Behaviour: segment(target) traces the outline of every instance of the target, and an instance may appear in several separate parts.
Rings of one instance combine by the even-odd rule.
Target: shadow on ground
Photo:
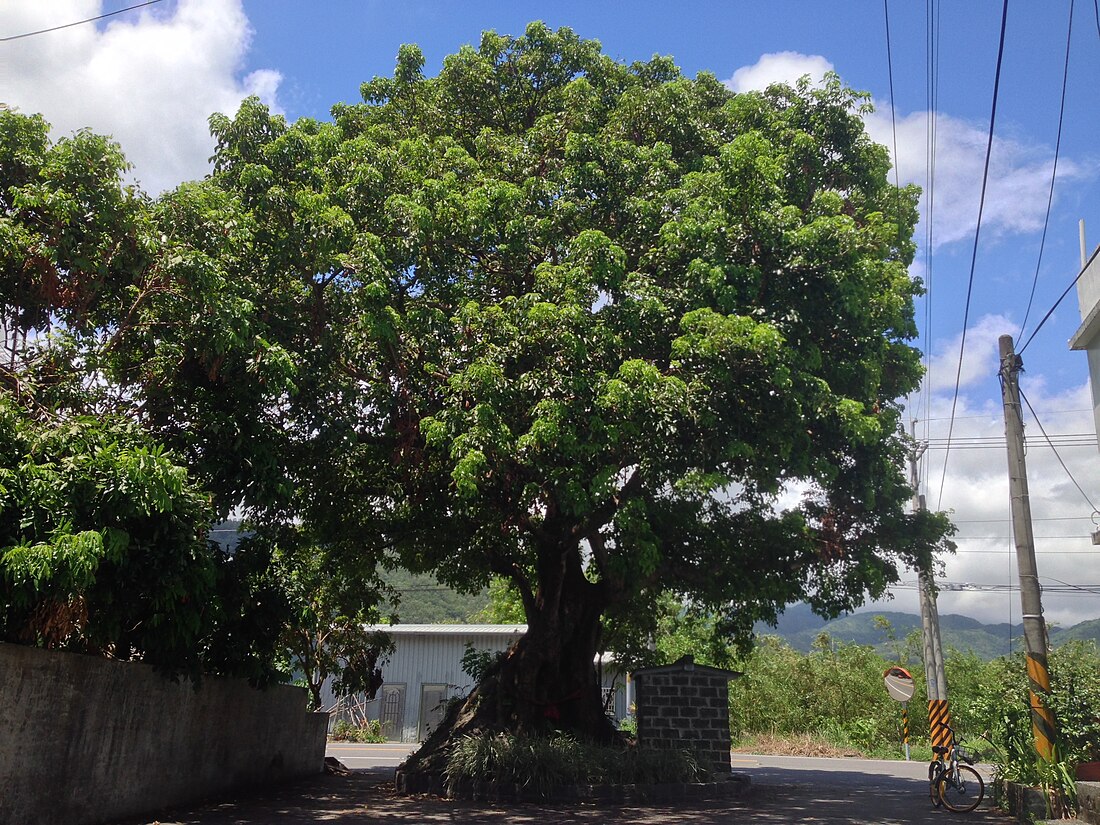
[[[357,770],[346,776],[321,776],[271,791],[239,796],[233,800],[164,813],[157,818],[131,819],[117,825],[251,825],[325,823],[340,825],[371,823],[462,823],[517,823],[523,825],[622,823],[688,825],[716,825],[728,823],[817,823],[824,825],[913,825],[953,823],[958,815],[931,808],[927,794],[927,783],[918,780],[875,776],[857,772],[789,770],[771,768],[745,771],[753,776],[753,790],[743,799],[688,802],[667,806],[588,804],[500,804],[445,800],[427,796],[397,796],[392,785],[392,769]],[[978,810],[967,816],[967,823],[1006,823],[1011,821],[991,809],[987,799]]]

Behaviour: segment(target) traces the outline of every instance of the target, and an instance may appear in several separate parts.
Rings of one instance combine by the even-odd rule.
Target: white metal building
[[[472,624],[468,625],[402,624],[372,628],[386,631],[395,642],[395,651],[382,666],[383,684],[375,699],[365,705],[366,718],[380,720],[383,733],[388,740],[412,743],[423,740],[434,725],[440,722],[448,699],[466,696],[473,688],[472,679],[462,669],[462,657],[469,645],[478,650],[496,652],[505,650],[526,632],[526,625]],[[601,665],[606,706],[615,719],[623,719],[627,713],[624,679],[606,658]],[[336,704],[327,683],[323,690],[325,708]]]

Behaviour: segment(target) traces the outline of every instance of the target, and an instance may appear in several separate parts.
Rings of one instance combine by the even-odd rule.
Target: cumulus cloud
[[[833,71],[833,64],[824,57],[817,55],[807,55],[791,51],[764,54],[754,65],[738,68],[725,84],[734,91],[740,93],[756,90],[763,90],[773,83],[785,83],[793,86],[803,75],[809,75],[811,82],[819,83],[827,72]]]
[[[888,148],[893,156],[896,124],[897,172],[902,183],[916,183],[925,189],[921,200],[922,224],[928,227],[931,207],[932,247],[972,239],[977,222],[987,141],[987,126],[973,124],[941,113],[935,117],[935,178],[930,182],[927,175],[929,136],[931,120],[929,112],[897,113],[892,124],[889,106],[876,102],[876,111],[865,117],[866,128],[871,137]],[[995,135],[990,156],[989,177],[982,221],[983,237],[1036,231],[1042,228],[1054,159],[1052,148]],[[1062,183],[1092,177],[1098,170],[1064,156],[1059,162],[1058,175]]]
[[[1100,584],[1100,573],[1090,535],[1095,526],[1093,508],[1075,485],[1075,480],[1093,502],[1100,501],[1100,469],[1095,441],[1086,438],[1074,445],[1058,434],[1092,434],[1091,396],[1087,383],[1061,392],[1049,392],[1043,382],[1024,375],[1022,385],[1034,408],[1043,412],[1042,426],[1054,441],[1057,453],[1047,443],[1039,427],[1025,410],[1029,496],[1034,528],[1037,565],[1041,583],[1048,589],[1043,601],[1047,619],[1065,625],[1096,617],[1100,611],[1100,594],[1055,592],[1063,583]],[[1018,586],[1015,549],[1012,537],[1003,414],[999,404],[974,406],[963,398],[957,411],[950,453],[945,448],[951,399],[945,394],[935,399],[929,432],[930,449],[924,462],[929,506],[935,506],[943,479],[942,506],[951,508],[958,527],[958,554],[946,560],[944,581]],[[942,592],[940,598],[940,611],[965,613],[987,621],[1020,621],[1019,592]]]
[[[895,113],[892,121],[890,105],[876,100],[875,111],[863,117],[870,137],[887,147],[893,157],[896,126],[897,172],[902,184],[915,183],[925,189],[921,199],[922,226],[930,228],[933,248],[972,238],[976,226],[987,141],[987,126],[939,113],[933,122],[929,112]],[[1053,165],[1053,148],[995,135],[990,158],[989,180],[982,222],[983,234],[986,238],[1036,231],[1042,227]],[[787,51],[763,55],[755,64],[737,69],[725,84],[736,92],[765,89],[770,83],[781,82],[792,84],[805,74],[815,83],[835,67],[826,57]],[[1099,170],[1093,165],[1063,157],[1059,162],[1058,175],[1062,182],[1094,177]],[[933,188],[927,175],[930,126],[935,125],[935,175]]]
[[[1020,610],[1015,550],[1012,533],[1003,411],[995,378],[999,361],[997,337],[1015,326],[1004,316],[990,315],[977,320],[968,332],[959,399],[952,419],[952,403],[959,337],[938,344],[922,395],[911,399],[911,409],[918,418],[916,436],[929,445],[920,463],[920,486],[930,509],[946,509],[958,528],[958,553],[945,559],[940,582],[1013,587],[989,592],[942,590],[939,597],[939,612],[966,614],[987,622],[1019,622]],[[1043,416],[1042,425],[1054,442],[1057,453],[1049,446],[1039,426],[1025,407],[1028,479],[1039,575],[1047,590],[1043,606],[1048,619],[1066,626],[1100,615],[1100,594],[1065,593],[1061,583],[1100,584],[1100,568],[1090,535],[1095,526],[1091,503],[1076,487],[1075,480],[1092,502],[1100,502],[1100,475],[1088,383],[1053,391],[1039,373],[1023,373],[1020,385],[1033,406]],[[874,608],[917,612],[917,596],[914,590],[898,589],[894,600]]]
[[[5,44],[3,83],[0,88],[3,101],[25,113],[41,113],[52,123],[55,138],[85,127],[117,139],[134,167],[134,176],[146,191],[157,193],[184,180],[204,176],[214,147],[206,122],[212,112],[234,113],[245,96],[256,94],[278,112],[277,94],[282,76],[268,68],[244,75],[242,67],[252,34],[240,0],[179,0],[178,5],[150,7],[109,18],[99,24],[81,25]],[[55,0],[49,3],[9,3],[0,5],[0,30],[15,33],[34,31],[95,16],[105,11],[101,0]]]
[[[1017,325],[1003,315],[985,315],[967,331],[966,346],[963,356],[961,371],[959,367],[959,354],[962,336],[961,330],[955,337],[936,345],[925,376],[925,390],[934,393],[953,393],[957,375],[961,389],[965,389],[979,381],[988,380],[997,373],[999,356],[998,340],[1001,335],[1017,330]]]

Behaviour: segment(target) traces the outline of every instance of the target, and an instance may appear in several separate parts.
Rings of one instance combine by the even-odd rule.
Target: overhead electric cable
[[[924,382],[924,438],[928,439],[931,404],[931,394],[928,389],[932,382],[932,366],[931,349],[932,331],[934,222],[935,206],[935,169],[937,138],[937,122],[939,75],[939,30],[941,15],[938,0],[925,0],[926,8],[926,88],[927,108],[926,137],[926,185],[925,248],[924,349],[925,375]]]
[[[1074,485],[1092,509],[1094,513],[1099,511],[1082,488],[1068,468],[1055,447],[1051,439],[1047,434],[1033,407],[1021,388],[1020,393],[1021,398],[1026,404],[1041,432],[1057,458],[1063,469]]]
[[[890,96],[893,160],[895,183],[895,197],[897,240],[900,253],[901,233],[901,201],[900,182],[899,159],[897,150],[896,109],[896,101],[894,93],[890,28],[888,5],[888,0],[883,0],[888,68],[888,79]]]
[[[1008,8],[1008,0],[1003,0],[1002,16],[999,41],[986,152],[972,255],[969,274],[958,363],[954,389],[948,435],[948,452],[944,460],[936,510],[940,508],[950,452],[950,443],[961,383],[961,375],[976,265],[976,259],[988,180],[989,167],[993,141],[1000,81],[1004,50]]]
[[[1068,583],[1052,577],[1044,576],[1043,578],[1056,583],[1067,589],[1061,592],[1066,592],[1076,590],[1082,591],[1090,594],[1097,592],[1094,588],[1096,586],[1082,586]],[[1051,588],[1048,586],[1043,586],[1044,591]]]
[[[900,163],[897,148],[896,110],[897,106],[894,89],[892,59],[892,51],[889,12],[889,0],[883,0],[888,80],[890,99],[891,128],[892,134],[892,162],[895,180],[895,197],[896,247],[899,260],[902,254],[902,199],[900,183]],[[908,394],[906,406],[911,407]]]
[[[141,3],[111,12],[65,24],[48,28],[0,38],[0,42],[7,42],[44,34],[96,21],[158,3],[164,0],[148,0]]]
[[[998,555],[1008,552],[1013,552],[1014,548],[1010,545],[1011,539],[1007,537],[997,537],[1007,543],[1004,549],[960,549],[956,551],[956,558],[960,556],[978,554],[991,554]],[[1096,550],[1042,550],[1036,549],[1036,555],[1047,555],[1060,557],[1066,555],[1086,555],[1097,556]],[[1040,540],[1059,537],[1038,536],[1035,538]],[[957,541],[960,537],[954,537],[952,541]]]
[[[1069,16],[1059,114],[1056,143],[1054,157],[1043,228],[1037,261],[1027,306],[1017,339],[1022,338],[1032,306],[1043,256],[1051,211],[1060,151],[1064,116],[1072,34],[1074,7],[1075,0],[1070,0]]]
[[[1022,347],[1017,351],[1017,355],[1022,355],[1028,346],[1070,291],[1074,289],[1087,267],[1082,268],[1055,302],[1046,313],[1041,320]]]

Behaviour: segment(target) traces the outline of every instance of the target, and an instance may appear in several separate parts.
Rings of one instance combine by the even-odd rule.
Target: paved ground
[[[427,796],[401,797],[392,792],[392,766],[358,768],[348,777],[324,776],[258,795],[167,813],[154,821],[160,825],[246,825],[334,823],[340,825],[371,823],[461,823],[465,825],[516,823],[520,825],[595,825],[601,823],[648,825],[725,825],[729,823],[810,823],[814,825],[951,825],[960,816],[933,809],[928,802],[924,763],[880,762],[857,760],[809,760],[736,754],[734,770],[752,775],[754,790],[744,799],[679,804],[675,806],[491,804],[449,801]],[[965,815],[966,822],[1003,825],[1012,822],[991,809],[987,800],[976,812]],[[355,750],[340,757],[352,768],[357,760],[394,758],[392,751],[365,757]],[[152,825],[154,820],[140,819],[122,825]]]

